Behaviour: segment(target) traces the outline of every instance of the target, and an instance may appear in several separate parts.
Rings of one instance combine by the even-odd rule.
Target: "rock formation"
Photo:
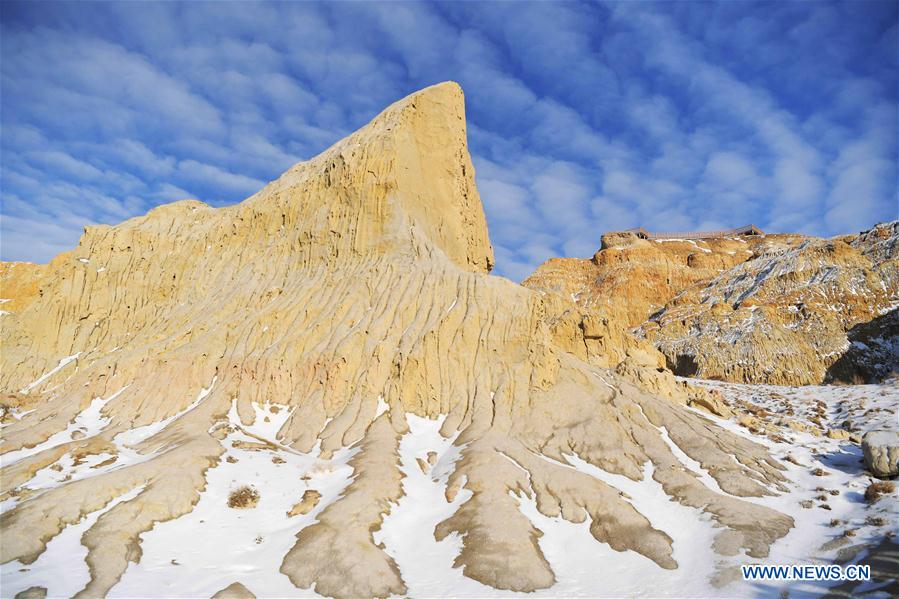
[[[899,432],[887,430],[875,430],[865,434],[862,445],[865,462],[872,474],[878,477],[886,478],[899,475]]]
[[[899,222],[883,224],[863,233],[831,239],[810,238],[797,235],[776,235],[700,240],[643,240],[630,233],[609,234],[592,260],[550,259],[523,284],[573,299],[587,315],[607,321],[625,345],[635,343],[626,336],[633,327],[638,339],[649,341],[665,355],[667,365],[678,374],[740,382],[800,385],[832,380],[879,379],[892,372],[896,330],[888,313],[895,311],[899,297]],[[863,339],[868,339],[879,355],[873,358]],[[847,358],[827,373],[844,354]],[[865,326],[875,320],[882,324]]]
[[[466,576],[496,588],[529,591],[551,586],[556,578],[539,545],[541,532],[519,507],[532,500],[541,514],[588,524],[595,541],[642,554],[662,568],[678,568],[664,523],[652,523],[616,488],[571,463],[579,463],[636,481],[651,477],[662,492],[718,526],[715,548],[721,555],[761,556],[794,525],[791,517],[742,499],[783,491],[782,468],[762,447],[715,426],[701,415],[634,385],[612,369],[598,325],[564,297],[540,293],[488,274],[494,260],[467,147],[462,91],[446,82],[398,101],[361,129],[310,161],[302,162],[237,206],[215,209],[197,201],[176,202],[115,226],[88,226],[77,248],[38,268],[18,268],[11,313],[3,316],[0,385],[9,415],[2,430],[0,562],[33,563],[63,529],[94,513],[96,520],[82,537],[91,578],[79,597],[104,596],[142,555],[141,536],[158,524],[190,514],[206,490],[210,471],[225,466],[223,439],[235,429],[246,431],[248,446],[275,447],[325,463],[350,446],[353,475],[340,495],[323,497],[279,567],[292,583],[334,597],[385,596],[407,592],[401,568],[374,536],[403,494],[399,449],[409,414],[441,421],[440,433],[459,451],[445,482],[445,498],[459,507],[433,530],[409,531],[442,539],[458,533],[462,546],[455,563]],[[28,486],[36,473],[65,459],[90,460],[93,466],[48,489]],[[260,405],[283,405],[285,421],[271,438],[253,437]],[[712,489],[679,460],[686,453],[718,482]],[[303,472],[294,472],[297,502],[304,494]]]

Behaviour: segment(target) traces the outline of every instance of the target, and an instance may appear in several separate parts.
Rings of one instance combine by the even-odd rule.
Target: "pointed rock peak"
[[[412,248],[419,254],[433,254],[437,249],[460,267],[473,272],[490,272],[494,260],[483,209],[474,179],[474,168],[467,148],[464,96],[458,83],[444,82],[418,91],[392,104],[365,126],[311,160],[297,164],[256,196],[259,200],[275,195],[282,197],[293,196],[290,211],[300,210],[296,221],[352,242],[351,248],[341,247],[339,254],[365,254]],[[330,207],[326,220],[321,220],[322,204]]]
[[[403,118],[397,118],[401,143],[398,147],[398,188],[404,190],[403,205],[417,225],[459,265],[469,270],[487,272],[491,270],[494,260],[482,204],[474,179],[475,172],[468,149],[464,97],[461,87],[456,82],[444,82],[412,94],[400,102]]]

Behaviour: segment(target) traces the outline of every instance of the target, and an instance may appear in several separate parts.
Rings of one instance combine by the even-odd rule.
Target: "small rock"
[[[899,432],[886,430],[875,430],[865,434],[862,441],[862,446],[865,462],[872,474],[881,478],[899,475]]]
[[[746,414],[740,416],[737,420],[738,424],[746,428],[751,428],[755,427],[756,419]]]
[[[804,500],[799,502],[800,506],[806,509],[810,509],[812,508],[814,504],[812,500]]]
[[[288,517],[305,514],[309,513],[318,503],[321,497],[321,493],[319,491],[312,489],[307,489],[304,493],[300,501],[293,506],[290,511],[287,512]]]
[[[219,591],[212,596],[212,599],[256,599],[256,596],[242,584],[238,582],[235,582]]]
[[[802,466],[804,465],[798,461],[795,457],[791,455],[787,455],[784,459],[786,461],[795,465]]]
[[[868,545],[864,543],[853,545],[848,547],[844,547],[839,550],[834,560],[837,564],[843,564],[854,560],[862,550],[869,549]]]

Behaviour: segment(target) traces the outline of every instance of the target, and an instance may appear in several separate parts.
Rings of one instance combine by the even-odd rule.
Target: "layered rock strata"
[[[619,348],[634,344],[628,333],[652,344],[665,356],[667,366],[680,375],[740,382],[799,385],[828,381],[865,382],[882,380],[899,368],[895,362],[897,342],[894,317],[899,300],[899,221],[880,225],[859,234],[827,239],[790,235],[751,236],[703,240],[644,240],[629,232],[604,236],[602,248],[591,260],[551,259],[523,283],[530,288],[550,291],[575,302],[583,312],[615,329]]]

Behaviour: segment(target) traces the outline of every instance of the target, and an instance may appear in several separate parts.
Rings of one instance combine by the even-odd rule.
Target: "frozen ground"
[[[748,412],[774,429],[763,434],[753,434],[733,420],[711,417],[721,426],[765,445],[788,469],[791,491],[778,497],[753,500],[794,516],[796,528],[772,547],[771,555],[765,560],[746,559],[745,563],[795,564],[865,563],[870,549],[885,540],[899,550],[899,497],[895,494],[870,505],[864,498],[865,489],[876,480],[866,471],[860,446],[851,440],[833,438],[820,432],[847,430],[856,438],[874,429],[899,429],[899,385],[892,383],[879,385],[781,387],[690,380],[694,383],[721,391],[731,405],[747,405],[765,410]],[[788,590],[790,597],[821,595],[835,583],[751,584],[754,594],[762,596],[776,590]],[[878,584],[862,584],[852,593],[886,597],[895,596],[899,567],[897,563],[890,592],[877,591]],[[788,424],[790,420],[808,425],[808,431],[796,430]],[[744,593],[742,582],[726,587]]]
[[[865,474],[859,446],[848,439],[831,438],[815,432],[846,428],[856,435],[873,428],[896,427],[899,387],[884,385],[786,388],[693,381],[719,390],[738,411],[733,419],[712,418],[721,426],[766,445],[786,465],[790,492],[774,497],[751,499],[793,516],[797,526],[762,560],[742,555],[724,559],[711,551],[715,523],[697,511],[669,500],[651,477],[653,465],[646,463],[643,482],[608,473],[571,454],[568,466],[598,478],[626,493],[629,501],[672,538],[677,570],[664,570],[638,553],[615,551],[591,537],[588,523],[576,524],[540,514],[531,498],[518,497],[522,511],[543,534],[538,544],[557,575],[554,587],[529,594],[498,591],[463,576],[453,564],[462,542],[457,534],[437,543],[433,529],[469,497],[462,490],[450,504],[445,498],[446,483],[462,448],[439,435],[440,421],[406,415],[410,430],[399,442],[404,494],[372,536],[397,562],[412,597],[616,597],[620,596],[765,597],[788,592],[790,597],[821,596],[830,588],[822,583],[747,583],[740,580],[739,565],[754,563],[777,564],[864,563],[870,548],[899,532],[899,501],[889,496],[870,506],[862,496],[871,479]],[[232,407],[221,462],[207,473],[208,484],[193,512],[176,520],[161,523],[141,536],[142,558],[128,567],[110,597],[207,597],[238,580],[259,597],[317,596],[314,589],[296,589],[279,570],[282,558],[294,544],[297,532],[316,521],[317,515],[340,495],[352,479],[352,447],[323,460],[316,449],[306,455],[279,444],[276,433],[291,414],[286,406],[256,406],[256,424],[243,427]],[[11,561],[0,569],[0,596],[9,597],[32,586],[43,586],[51,597],[67,597],[81,589],[88,576],[80,536],[102,513],[94,512],[53,539],[38,560],[29,566]],[[103,456],[77,465],[67,453],[51,468],[40,469],[26,486],[36,492],[90,473]],[[94,401],[60,437],[42,446],[42,450],[68,440],[75,429],[94,435],[106,426],[100,410],[114,396]],[[127,447],[162,430],[176,417],[116,437],[120,463],[142,459]],[[257,507],[236,510],[227,506],[229,492],[245,484],[261,493]],[[721,492],[713,478],[674,444],[663,429],[662,434],[678,457],[712,489]],[[321,500],[308,514],[287,515],[308,488],[321,492]],[[870,597],[891,595],[876,583],[850,589],[855,593],[871,591]],[[26,453],[3,456],[4,465],[23,458]],[[123,502],[141,490],[135,489],[117,500]],[[206,388],[185,412],[204,399]],[[747,425],[747,413],[758,421]]]

